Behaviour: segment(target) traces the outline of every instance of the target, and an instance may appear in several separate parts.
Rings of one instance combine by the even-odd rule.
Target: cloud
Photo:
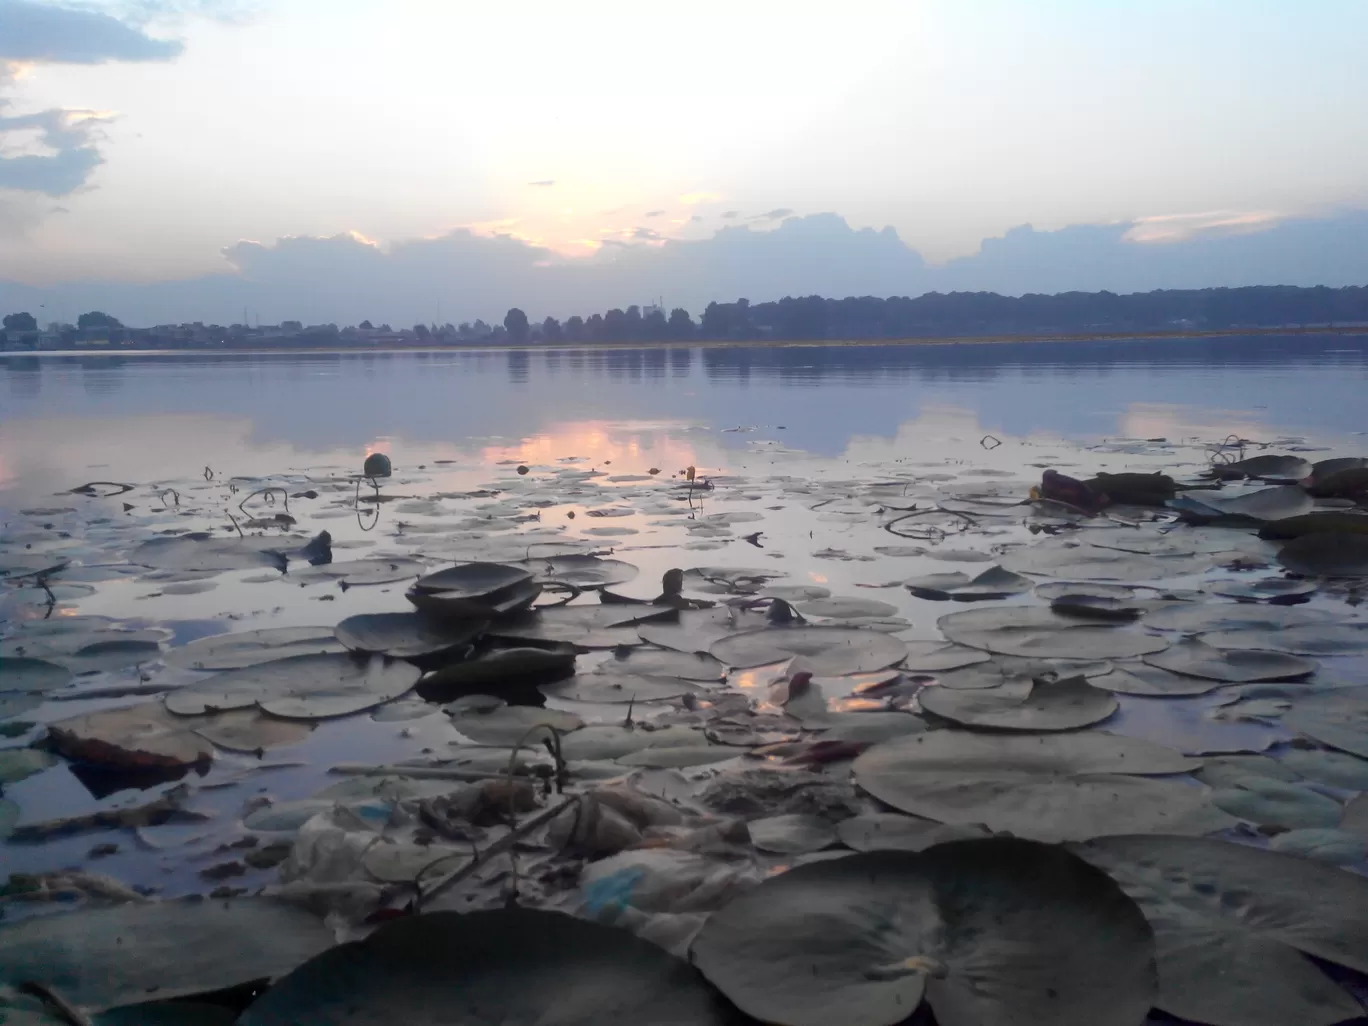
[[[545,179],[543,180],[538,180],[529,182],[528,185],[532,187],[552,187],[557,183],[552,179]]]
[[[35,113],[0,118],[0,143],[4,143],[7,136],[33,134],[45,152],[0,157],[0,188],[41,193],[51,196],[64,196],[80,188],[104,160],[95,145],[97,126],[108,120],[108,116],[97,112],[53,109]]]
[[[225,250],[229,272],[192,279],[148,284],[83,282],[43,289],[0,280],[0,309],[23,309],[55,304],[66,310],[104,309],[132,325],[198,320],[232,323],[247,305],[268,322],[288,318],[335,323],[432,321],[497,320],[513,305],[536,317],[582,315],[628,305],[642,295],[664,295],[697,315],[710,300],[763,302],[788,295],[881,296],[981,290],[1009,294],[1108,290],[1122,293],[1155,289],[1284,284],[1344,286],[1368,281],[1368,210],[1320,218],[1284,219],[1257,232],[1205,233],[1166,243],[1139,243],[1126,238],[1138,222],[1074,226],[1051,232],[1023,226],[983,242],[980,252],[939,266],[929,265],[891,229],[854,228],[833,213],[788,218],[778,225],[730,225],[701,240],[608,238],[592,257],[572,260],[513,237],[460,230],[442,237],[379,246],[350,234],[240,243]]]
[[[105,13],[25,0],[0,0],[0,60],[60,63],[97,64],[109,61],[155,61],[172,59],[182,52],[182,43],[157,39]]]
[[[645,217],[652,218],[662,216],[667,212],[663,209],[647,211],[644,215]]]
[[[729,210],[721,213],[720,217],[724,219],[734,219],[740,216],[740,211],[734,210]]]
[[[750,220],[779,220],[793,215],[795,211],[789,208],[776,208],[761,214],[755,215]]]
[[[1160,215],[1142,217],[1133,222],[1125,237],[1130,242],[1169,242],[1190,239],[1203,234],[1224,234],[1262,230],[1283,219],[1284,215],[1269,211],[1216,211],[1199,213]]]
[[[645,227],[638,227],[633,230],[631,237],[636,240],[647,241],[658,241],[664,238],[659,231]]]
[[[695,205],[721,201],[724,197],[718,193],[699,191],[685,194],[679,197],[679,203],[686,205]]]
[[[702,222],[705,218],[701,215],[694,215],[689,218],[689,222]]]

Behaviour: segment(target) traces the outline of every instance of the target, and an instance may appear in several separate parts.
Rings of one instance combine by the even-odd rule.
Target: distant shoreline
[[[124,349],[116,346],[42,350],[0,350],[0,357],[149,356],[174,356],[346,354],[435,353],[563,352],[581,350],[641,350],[743,348],[790,348],[975,345],[1044,342],[1142,341],[1172,339],[1198,339],[1247,336],[1278,337],[1327,336],[1368,337],[1368,326],[1295,328],[1251,328],[1196,331],[1164,331],[1046,335],[1015,335],[806,340],[730,340],[708,339],[642,342],[612,342],[600,341],[510,344],[346,346],[231,346],[164,349]]]

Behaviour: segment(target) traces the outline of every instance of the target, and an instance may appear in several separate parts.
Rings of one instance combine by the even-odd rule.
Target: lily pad
[[[603,674],[620,673],[655,676],[677,677],[692,681],[718,682],[725,678],[726,670],[722,663],[710,655],[699,653],[688,653],[659,649],[634,648],[624,651],[616,652],[597,666],[596,671]]]
[[[228,751],[250,753],[260,753],[268,749],[299,743],[308,738],[314,728],[312,724],[270,717],[252,709],[242,709],[217,714],[191,723],[195,732],[219,747]]]
[[[1361,1015],[1361,1007],[1298,952],[1363,971],[1368,962],[1368,879],[1310,860],[1218,840],[1172,837],[1116,836],[1072,846],[1073,850],[1106,871],[1140,904],[1155,931],[1159,962],[1160,990],[1155,1005],[1170,1014],[1219,1026],[1283,1026],[1291,1022],[1325,1026]]]
[[[910,579],[904,582],[904,586],[916,597],[933,600],[977,601],[1001,599],[1030,591],[1033,583],[1027,578],[996,565],[971,578],[961,573],[945,573]]]
[[[917,852],[948,841],[988,836],[987,831],[980,827],[947,825],[916,817],[894,813],[866,813],[842,821],[836,829],[841,843],[857,851],[904,851]]]
[[[0,657],[26,656],[60,664],[75,674],[115,671],[158,659],[162,654],[161,643],[171,632],[158,628],[134,630],[76,628],[65,631],[55,627],[40,632],[29,630],[0,643]]]
[[[1225,464],[1213,464],[1210,471],[1210,477],[1227,480],[1238,479],[1259,479],[1263,480],[1297,482],[1311,475],[1313,468],[1311,463],[1299,456],[1267,454]]]
[[[242,1014],[237,1026],[360,1026],[383,1022],[413,1024],[538,1023],[547,1026],[722,1026],[731,1013],[690,965],[629,931],[548,911],[508,908],[464,913],[436,912],[391,921],[363,940],[335,947],[281,979]]]
[[[211,636],[195,640],[167,652],[165,659],[168,666],[207,671],[238,669],[277,659],[298,655],[337,653],[344,651],[344,646],[335,639],[331,627],[291,627],[287,628],[269,628]]]
[[[902,665],[909,671],[927,673],[949,671],[986,662],[991,658],[989,654],[976,649],[938,641],[911,641],[906,643],[908,654]]]
[[[426,564],[411,558],[399,556],[390,556],[327,563],[305,568],[290,574],[290,580],[297,582],[311,582],[321,580],[334,580],[344,588],[382,585],[420,577],[427,568]]]
[[[212,758],[213,750],[209,742],[193,732],[194,722],[169,715],[158,702],[132,707],[91,713],[49,725],[49,734],[55,750],[73,761],[128,769],[175,768],[204,763]]]
[[[606,587],[624,583],[634,579],[639,571],[635,565],[619,560],[602,558],[590,555],[567,555],[547,558],[534,558],[515,565],[531,574],[538,583],[566,585],[586,590]]]
[[[1304,536],[1287,543],[1277,553],[1278,562],[1289,571],[1313,577],[1368,577],[1368,534],[1356,533],[1318,533]]]
[[[1289,829],[1334,827],[1340,823],[1341,807],[1334,800],[1300,785],[1256,776],[1231,781],[1236,786],[1217,789],[1212,794],[1212,803],[1225,811],[1257,824],[1283,827]]]
[[[873,852],[803,865],[766,880],[712,914],[693,943],[690,956],[704,975],[750,1017],[781,1026],[886,1026],[906,1020],[924,996],[941,1026],[1011,1023],[1020,1026],[1137,1026],[1144,1021],[1156,993],[1153,935],[1139,908],[1108,878],[1062,850],[1015,839],[991,838],[950,842],[919,852]]]
[[[21,814],[21,808],[11,800],[0,797],[0,841],[11,834]],[[3,934],[0,934],[0,950],[3,950]]]
[[[723,605],[712,609],[684,610],[679,613],[677,622],[655,621],[640,624],[636,629],[640,638],[647,643],[680,652],[695,653],[706,653],[713,644],[734,633],[765,628],[767,621],[762,614],[748,614]]]
[[[650,730],[645,728],[603,724],[596,724],[574,731],[562,739],[562,753],[567,760],[615,760],[650,747],[675,748],[701,747],[707,743],[701,731],[689,727],[673,726]]]
[[[545,684],[564,679],[574,673],[577,652],[569,645],[556,645],[552,647],[520,647],[494,650],[474,659],[448,664],[422,678],[418,685],[419,694],[426,700],[440,702],[450,701],[460,695],[483,689],[504,689]]]
[[[870,630],[808,626],[796,626],[765,629],[737,634],[715,643],[709,650],[714,657],[735,668],[749,668],[801,656],[805,667],[815,675],[839,676],[876,671],[895,665],[906,657],[907,651],[904,643],[885,634]]]
[[[39,693],[62,687],[71,682],[72,674],[66,667],[40,659],[20,657],[0,657],[0,695]]]
[[[960,690],[949,688],[927,688],[919,694],[921,709],[944,719],[969,727],[1027,731],[1054,731],[1073,730],[1100,722],[1111,716],[1118,708],[1117,700],[1110,692],[1091,686],[1083,675],[1062,679],[1012,680],[990,689]]]
[[[1300,775],[1280,761],[1264,755],[1243,754],[1210,757],[1203,760],[1203,765],[1193,774],[1196,778],[1213,787],[1232,787],[1238,780],[1251,776],[1259,776],[1288,782],[1299,780]]]
[[[1002,566],[1014,572],[1062,578],[1125,582],[1142,582],[1162,579],[1191,571],[1190,564],[1171,558],[1167,559],[1084,544],[1056,542],[1052,540],[1013,551],[1002,558]]]
[[[1169,644],[1164,638],[1117,626],[1102,626],[1056,615],[1048,609],[1025,606],[1005,606],[948,614],[937,621],[945,637],[956,643],[999,654],[1041,658],[1105,659],[1128,658],[1161,651]]]
[[[807,616],[848,618],[857,617],[884,617],[896,615],[898,611],[894,605],[881,601],[852,597],[835,596],[802,602],[797,607],[798,611]]]
[[[164,999],[219,990],[250,980],[279,976],[333,944],[333,932],[311,913],[265,898],[243,898],[226,901],[166,901],[81,910],[60,915],[29,918],[0,928],[0,983],[15,985],[32,980],[46,985],[76,1005],[93,1012],[140,1001],[151,992]]]
[[[1225,650],[1265,649],[1275,652],[1330,656],[1368,652],[1368,622],[1315,624],[1292,627],[1272,633],[1248,630],[1214,632],[1201,635],[1201,640],[1211,646]]]
[[[684,572],[684,584],[689,590],[711,594],[755,594],[769,586],[770,582],[786,576],[784,572],[771,569],[736,567],[707,566],[691,568]]]
[[[976,825],[1044,841],[1081,839],[1136,829],[1175,834],[1204,834],[1235,823],[1208,803],[1206,790],[1174,780],[1149,779],[1147,775],[1184,773],[1200,764],[1162,746],[1134,739],[1094,733],[1060,733],[1041,736],[993,735],[943,729],[879,744],[857,757],[853,767],[857,783],[876,798],[903,812],[948,824]]]
[[[1307,828],[1286,831],[1272,838],[1269,845],[1271,850],[1313,859],[1335,865],[1354,865],[1368,858],[1368,843],[1362,838],[1342,830],[1321,828]]]
[[[418,612],[359,614],[342,620],[335,629],[337,641],[352,651],[384,654],[393,658],[414,659],[441,655],[464,649],[486,628],[487,621],[476,619],[459,620],[441,619]]]
[[[751,820],[747,825],[750,838],[755,847],[763,851],[785,854],[802,854],[818,851],[832,846],[838,842],[837,832],[828,821],[818,816],[794,813]]]
[[[1083,596],[1099,599],[1110,599],[1122,602],[1132,602],[1136,597],[1136,591],[1128,586],[1085,582],[1050,581],[1036,586],[1035,593],[1037,597],[1049,602],[1068,596]]]
[[[1215,493],[1205,493],[1199,498],[1190,493],[1168,501],[1168,507],[1178,510],[1183,519],[1197,523],[1230,521],[1261,524],[1268,521],[1277,521],[1306,514],[1314,508],[1314,501],[1302,488],[1288,485],[1267,488],[1228,498]]]
[[[672,608],[643,605],[587,605],[556,606],[525,614],[515,619],[501,622],[492,627],[490,633],[499,637],[571,644],[583,649],[616,647],[622,644],[635,644],[640,642],[637,630],[639,625],[656,621],[672,621],[680,614]],[[614,628],[629,628],[618,632]]]
[[[561,710],[523,706],[506,706],[492,709],[464,708],[450,714],[452,725],[464,736],[477,745],[498,747],[535,746],[552,736],[549,730],[539,731],[528,738],[528,733],[537,727],[550,727],[561,733],[569,733],[583,726],[584,722],[578,715]]]
[[[1289,680],[1305,677],[1315,672],[1319,665],[1314,661],[1276,651],[1215,648],[1199,640],[1184,639],[1165,651],[1146,655],[1144,661],[1149,665],[1175,673],[1232,683]]]
[[[1178,631],[1186,634],[1234,630],[1279,631],[1296,626],[1333,622],[1335,615],[1320,608],[1272,606],[1256,606],[1234,603],[1216,603],[1175,602],[1156,607],[1145,613],[1143,619],[1144,625],[1156,629]]]
[[[415,592],[441,592],[451,599],[461,598],[474,600],[489,598],[533,579],[533,573],[526,568],[507,564],[486,562],[469,562],[450,567],[421,577],[413,586]]]
[[[1332,787],[1357,791],[1368,791],[1368,761],[1340,752],[1298,749],[1293,748],[1284,753],[1281,758],[1281,763],[1306,779]]]
[[[0,750],[0,787],[17,782],[35,774],[55,764],[57,760],[47,752],[37,749],[14,748]]]
[[[1283,722],[1286,726],[1333,748],[1368,759],[1368,688],[1348,687],[1317,692],[1296,703],[1291,711],[1284,715]]]
[[[1117,666],[1111,672],[1091,679],[1093,686],[1117,693],[1148,696],[1189,696],[1205,694],[1221,686],[1223,681],[1196,677],[1175,673],[1143,663],[1129,663]]]
[[[606,704],[645,703],[668,700],[686,695],[705,694],[705,689],[691,681],[669,676],[649,676],[620,672],[580,674],[550,685],[543,685],[540,690],[548,696],[566,700]]]
[[[421,673],[412,665],[379,657],[362,657],[350,653],[294,656],[219,673],[166,694],[164,701],[168,710],[182,716],[258,706],[270,714],[287,718],[313,719],[340,716],[379,706],[409,691]]]
[[[1313,582],[1274,577],[1262,579],[1250,582],[1238,580],[1222,580],[1210,586],[1212,593],[1225,597],[1245,601],[1266,601],[1283,602],[1312,594],[1318,589]]]

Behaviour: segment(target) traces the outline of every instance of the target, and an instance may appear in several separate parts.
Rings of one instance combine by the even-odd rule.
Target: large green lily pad
[[[1080,675],[1056,680],[1046,678],[1009,680],[994,688],[965,690],[941,687],[927,688],[920,693],[919,699],[922,710],[967,727],[1028,731],[1057,731],[1072,730],[1098,723],[1112,715],[1118,709],[1118,702],[1111,692],[1091,686],[1087,678]]]
[[[328,718],[362,711],[392,701],[413,687],[421,671],[405,662],[346,653],[295,656],[223,672],[166,694],[164,701],[168,710],[182,716],[258,706],[272,715],[305,719]]]
[[[904,580],[904,585],[915,597],[932,600],[951,600],[965,602],[1001,599],[1031,591],[1032,583],[1029,579],[998,566],[993,566],[972,578],[957,572],[938,574]]]
[[[1276,652],[1305,655],[1332,656],[1368,652],[1368,622],[1361,621],[1353,623],[1331,623],[1296,626],[1270,633],[1249,630],[1212,632],[1201,636],[1200,640],[1216,648],[1236,650],[1261,649]]]
[[[51,741],[58,752],[77,762],[128,769],[175,768],[205,763],[212,758],[213,750],[208,741],[193,732],[196,722],[171,715],[156,702],[132,707],[94,712],[51,724],[48,729]]]
[[[733,635],[714,644],[709,651],[714,657],[735,668],[748,668],[800,657],[806,669],[815,675],[839,676],[876,671],[895,665],[906,657],[907,648],[900,640],[872,630],[809,626],[772,628]]]
[[[1296,702],[1291,710],[1283,716],[1283,724],[1329,746],[1368,759],[1368,688],[1350,687],[1316,692]]]
[[[958,644],[999,654],[1038,658],[1093,659],[1132,658],[1168,648],[1169,641],[1157,636],[1118,626],[1101,626],[1058,615],[1047,609],[1027,606],[1002,606],[948,614],[937,621],[946,638]]]
[[[1307,677],[1319,667],[1314,661],[1276,651],[1215,648],[1199,640],[1185,639],[1164,651],[1145,655],[1145,663],[1174,673],[1232,683],[1289,680]]]
[[[237,669],[290,656],[343,652],[344,646],[335,639],[332,627],[291,627],[287,628],[269,628],[211,636],[194,640],[167,653],[166,661],[169,666],[210,671]]]
[[[1281,565],[1291,572],[1313,577],[1368,577],[1368,534],[1341,532],[1309,534],[1288,543],[1278,551],[1277,558]]]
[[[1017,1026],[1141,1026],[1157,992],[1152,933],[1139,909],[1112,881],[1063,850],[1016,839],[992,838],[949,842],[920,852],[872,852],[804,865],[766,880],[712,914],[692,944],[691,957],[703,974],[750,1017],[781,1026],[889,1026],[906,1020],[925,996],[941,1026],[1011,1023]]]
[[[384,654],[393,658],[416,659],[441,655],[464,649],[485,629],[487,622],[479,619],[454,620],[441,619],[418,612],[359,614],[342,620],[335,629],[336,640],[352,651]]]

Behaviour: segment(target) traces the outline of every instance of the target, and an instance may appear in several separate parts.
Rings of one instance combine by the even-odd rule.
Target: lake
[[[246,354],[0,355],[0,657],[34,686],[0,690],[0,768],[7,776],[0,812],[5,867],[35,874],[78,868],[161,894],[230,892],[273,884],[275,864],[241,860],[242,845],[295,845],[290,872],[312,880],[295,839],[313,815],[341,800],[363,817],[375,811],[369,780],[477,764],[514,743],[519,717],[551,715],[571,739],[582,722],[619,737],[572,760],[580,787],[641,766],[687,790],[748,766],[806,759],[817,735],[875,711],[901,725],[928,710],[950,723],[1068,731],[1086,726],[1194,756],[1294,752],[1280,683],[1291,676],[1307,688],[1368,682],[1355,582],[1302,583],[1280,577],[1279,548],[1249,528],[1177,528],[1166,513],[1130,508],[1091,518],[1070,507],[1025,505],[1042,473],[1163,472],[1196,485],[1221,463],[1267,454],[1282,456],[1294,482],[1324,458],[1368,456],[1368,337],[1304,335],[1084,342]],[[287,689],[267,674],[201,700],[231,667],[278,666],[315,632],[344,659],[330,632],[340,621],[410,611],[405,592],[421,574],[474,560],[516,564],[544,588],[533,611],[472,633],[482,648],[578,646],[571,683],[523,682],[476,709],[459,704],[504,682],[432,696],[402,660],[398,679],[320,693],[316,679]],[[1248,844],[1268,844],[1254,811],[1234,819],[1196,800],[1206,791],[1189,779],[1144,784],[1127,809],[1158,824],[1178,808]],[[1184,634],[1259,635],[1328,627],[1255,670],[1222,655],[1198,668]],[[1010,807],[983,813],[992,828],[1054,841],[1092,836],[1080,811],[1053,806],[1031,823]],[[1072,635],[1049,618],[1073,581],[1121,617]],[[816,639],[768,649],[745,635],[767,627],[785,600],[817,626]],[[114,773],[81,730],[129,752],[202,752],[204,758]],[[694,739],[655,758],[624,741],[623,716]],[[1311,498],[1270,481],[1228,484],[1213,502],[1277,487],[1278,515],[1311,508]],[[163,799],[190,813],[183,821],[95,822]],[[1041,690],[1040,708],[1012,705],[1042,672],[1086,683],[1066,696]],[[259,654],[224,656],[216,637],[268,630]],[[428,848],[396,826],[395,880]],[[23,755],[50,723],[70,734],[59,756]],[[433,780],[403,777],[395,802],[428,800]],[[361,463],[374,452],[391,459],[392,477],[363,481]],[[468,667],[428,638],[421,666]],[[655,634],[652,619],[672,594],[686,609]],[[785,692],[789,675],[812,665],[815,690]],[[130,706],[144,733],[109,724],[109,711]],[[311,558],[320,532],[327,532],[331,562]],[[687,570],[682,596],[671,593],[667,571]],[[91,897],[87,884],[66,882],[72,901]],[[969,580],[999,564],[992,586]],[[760,865],[789,864],[769,850]]]

